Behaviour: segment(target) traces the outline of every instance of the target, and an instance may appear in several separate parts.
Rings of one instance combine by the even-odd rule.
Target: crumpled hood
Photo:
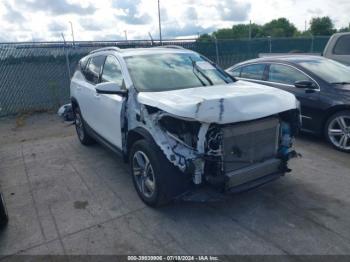
[[[275,88],[244,81],[237,81],[228,85],[205,86],[201,87],[177,90],[157,92],[140,92],[138,95],[138,101],[142,104],[158,108],[173,115],[199,121],[199,122],[225,124],[257,119],[293,109],[298,108],[298,102],[293,94]]]

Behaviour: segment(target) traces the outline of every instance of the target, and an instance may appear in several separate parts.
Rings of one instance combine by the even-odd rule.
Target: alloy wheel
[[[132,170],[137,186],[139,190],[144,196],[148,198],[152,197],[155,191],[156,187],[154,171],[149,159],[145,153],[141,151],[136,151],[133,157]]]
[[[341,149],[344,150],[350,150],[350,117],[348,116],[342,116],[342,115],[333,119],[330,123],[328,127],[328,135],[330,140],[336,147]]]

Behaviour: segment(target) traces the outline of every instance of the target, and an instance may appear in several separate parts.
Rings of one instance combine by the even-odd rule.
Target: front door
[[[268,71],[266,84],[284,90],[288,92],[293,93],[300,102],[301,106],[302,124],[303,129],[314,131],[315,123],[319,117],[319,90],[314,90],[297,88],[293,85],[297,81],[301,81],[305,80],[314,82],[316,86],[318,84],[308,76],[301,71],[293,67],[288,65],[278,64],[270,64],[268,67]]]
[[[121,114],[123,103],[125,98],[119,95],[111,94],[98,94],[95,90],[93,108],[96,119],[97,124],[95,130],[102,137],[117,148],[122,149],[122,144],[121,121],[122,116]],[[116,82],[120,87],[124,86],[124,82],[120,64],[116,57],[111,55],[106,58],[102,71],[101,78],[101,82]]]

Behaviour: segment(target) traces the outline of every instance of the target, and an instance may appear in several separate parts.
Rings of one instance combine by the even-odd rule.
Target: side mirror
[[[99,94],[114,94],[121,95],[123,96],[127,94],[127,90],[126,89],[122,89],[119,85],[113,82],[105,82],[96,85],[96,92]]]
[[[317,87],[314,82],[306,80],[302,80],[304,81],[296,81],[294,84],[295,87],[297,88],[312,89],[317,89]]]

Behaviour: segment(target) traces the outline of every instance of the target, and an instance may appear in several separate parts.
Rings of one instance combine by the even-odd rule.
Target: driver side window
[[[113,82],[117,84],[121,87],[123,86],[123,77],[121,69],[121,67],[118,60],[113,56],[108,56],[105,62],[103,69],[102,78],[102,82]]]

